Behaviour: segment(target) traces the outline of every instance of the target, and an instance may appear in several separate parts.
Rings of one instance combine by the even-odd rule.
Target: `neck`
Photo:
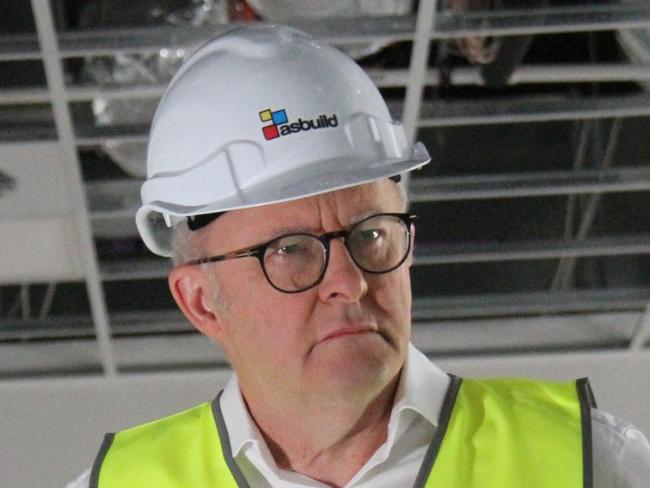
[[[388,424],[399,379],[399,373],[382,391],[365,398],[350,398],[349,394],[336,398],[305,398],[292,402],[284,401],[282,405],[275,405],[268,402],[277,400],[277,396],[270,399],[249,398],[242,389],[249,410],[264,437],[277,464],[280,468],[298,472],[333,487],[344,486],[386,440]]]

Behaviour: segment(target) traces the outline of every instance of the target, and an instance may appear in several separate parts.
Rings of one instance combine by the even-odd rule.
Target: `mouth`
[[[365,334],[372,333],[377,333],[376,328],[370,325],[362,324],[352,325],[342,327],[334,330],[325,335],[319,342],[324,342],[333,339],[341,338],[349,336]]]

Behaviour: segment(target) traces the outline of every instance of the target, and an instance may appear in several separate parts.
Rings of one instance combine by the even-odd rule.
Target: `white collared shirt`
[[[412,346],[398,388],[388,425],[387,440],[374,454],[346,486],[356,488],[409,486],[413,484],[420,465],[437,426],[438,417],[450,382],[449,377]],[[242,398],[236,378],[234,375],[227,385],[221,398],[221,406],[231,442],[232,453],[251,487],[314,488],[327,488],[324,484],[297,473],[278,468],[261,434],[250,416]],[[403,484],[405,472],[412,474],[411,484]]]
[[[437,423],[450,380],[448,376],[411,345],[399,385],[389,422],[387,440],[347,484],[345,488],[389,488],[413,486],[417,474],[429,444],[437,428]],[[250,416],[242,398],[236,376],[232,376],[221,398],[221,406],[234,458],[252,488],[327,488],[327,486],[306,476],[278,468],[261,434]],[[650,446],[644,436],[632,426],[596,409],[592,409],[592,430],[594,457],[594,488],[647,488],[650,477]],[[88,488],[89,472],[85,472],[77,481],[68,484],[67,488]]]

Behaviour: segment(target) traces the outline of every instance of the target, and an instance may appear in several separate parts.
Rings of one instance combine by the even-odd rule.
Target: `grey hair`
[[[190,230],[185,220],[184,220],[173,226],[171,239],[172,255],[171,259],[175,267],[192,260],[202,257],[203,249],[200,232]]]
[[[179,266],[192,260],[204,257],[205,253],[204,239],[202,230],[191,231],[185,220],[172,227],[172,261],[175,266]],[[202,269],[207,272],[208,280],[210,284],[210,298],[213,306],[217,309],[222,311],[227,310],[227,305],[223,297],[221,290],[221,285],[215,273],[210,271],[208,268],[211,264],[201,264]]]

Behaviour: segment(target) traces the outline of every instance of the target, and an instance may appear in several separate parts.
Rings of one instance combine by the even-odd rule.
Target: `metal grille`
[[[414,340],[423,350],[436,355],[495,355],[507,352],[627,349],[631,355],[646,347],[650,334],[650,192],[650,95],[643,88],[650,80],[650,66],[630,62],[616,43],[615,30],[650,29],[650,5],[643,1],[558,4],[543,9],[456,13],[433,1],[420,1],[411,15],[318,21],[295,19],[292,25],[343,47],[366,42],[389,42],[390,56],[378,53],[360,61],[388,99],[393,117],[403,120],[410,138],[425,141],[435,161],[407,182],[413,209],[419,214],[414,269]],[[99,147],[127,142],[146,143],[148,124],[98,125],[92,118],[92,100],[156,100],[164,90],[163,82],[110,87],[86,82],[77,76],[79,64],[90,57],[153,53],[172,46],[194,46],[225,28],[131,27],[77,30],[66,23],[66,2],[34,0],[24,30],[0,35],[0,170],[17,178],[0,178],[0,333],[0,376],[101,372],[108,376],[139,370],[223,366],[226,358],[197,336],[175,308],[166,289],[167,262],[149,255],[138,241],[133,221],[141,180],[124,173]],[[441,63],[442,53],[453,39],[464,35],[517,36],[536,34],[528,57],[514,71],[507,86],[497,89],[484,87],[479,68],[460,61]]]

